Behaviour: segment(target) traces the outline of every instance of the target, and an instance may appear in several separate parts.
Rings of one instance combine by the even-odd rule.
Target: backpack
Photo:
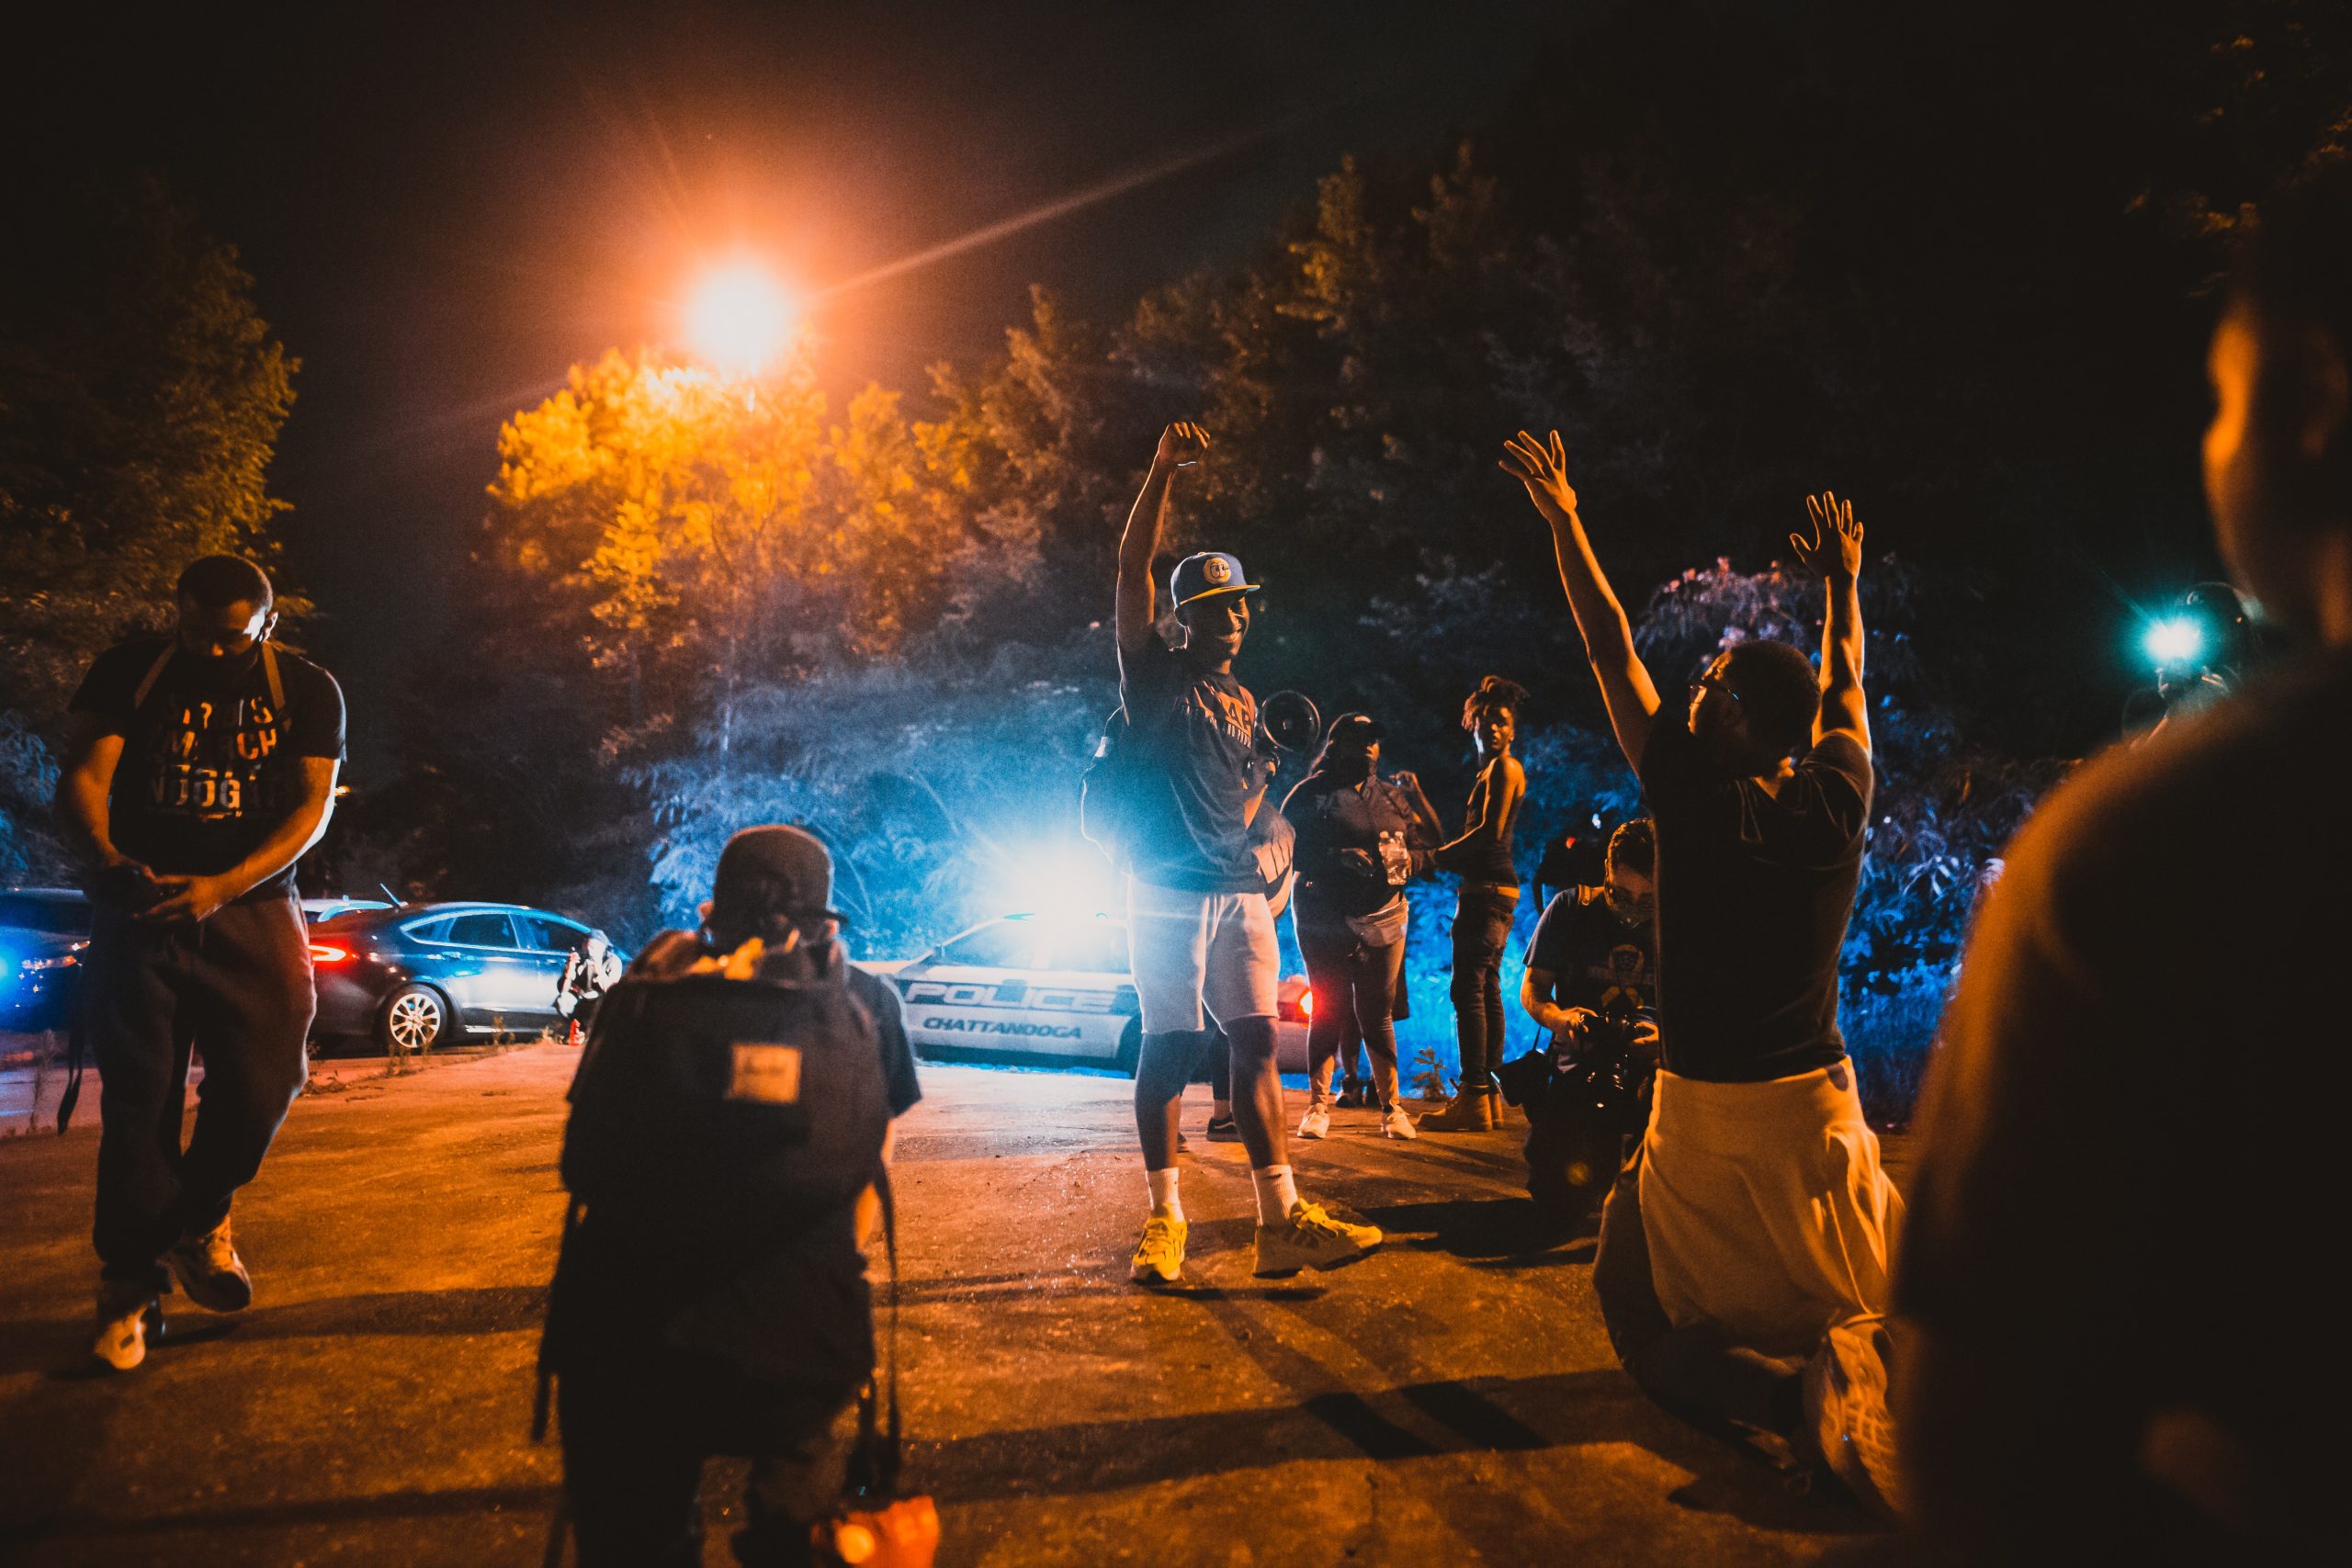
[[[569,1096],[572,1106],[561,1154],[561,1176],[586,1224],[610,1235],[622,1231],[654,1254],[692,1256],[694,1275],[724,1274],[729,1258],[750,1262],[775,1243],[848,1206],[879,1176],[890,1109],[875,1023],[846,987],[846,960],[831,946],[822,963],[786,978],[730,979],[707,972],[664,978],[628,975],[605,997]]]
[[[1101,734],[1081,775],[1079,807],[1080,833],[1104,852],[1116,864],[1122,857],[1124,841],[1134,826],[1137,782],[1136,761],[1136,744],[1128,715],[1124,704],[1106,718]]]

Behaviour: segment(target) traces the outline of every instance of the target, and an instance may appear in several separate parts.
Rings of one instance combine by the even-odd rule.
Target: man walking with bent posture
[[[247,1306],[253,1286],[229,1235],[232,1194],[254,1177],[306,1074],[304,1045],[316,1004],[307,931],[294,893],[293,864],[324,832],[344,747],[344,699],[332,675],[269,642],[277,616],[267,575],[243,558],[213,555],[192,563],[179,579],[175,634],[121,644],[96,660],[71,705],[73,730],[60,799],[62,826],[93,863],[94,928],[85,968],[84,1004],[102,1086],[102,1117],[95,1239],[102,1265],[95,1357],[118,1371],[139,1366],[160,1326],[167,1268],[196,1304],[219,1312]],[[206,1062],[195,1128],[183,1151],[179,1132],[191,1044]]]
[[[1204,1005],[1230,1042],[1236,1122],[1250,1160],[1257,1203],[1256,1272],[1277,1275],[1344,1262],[1379,1245],[1378,1229],[1342,1223],[1298,1196],[1286,1156],[1275,1034],[1278,945],[1263,880],[1250,844],[1251,763],[1259,728],[1256,701],[1231,672],[1250,625],[1251,584],[1232,555],[1196,553],[1176,565],[1170,586],[1182,641],[1174,647],[1155,627],[1152,570],[1175,469],[1197,460],[1208,439],[1196,426],[1178,423],[1165,431],[1120,543],[1114,612],[1133,790],[1122,855],[1131,874],[1127,910],[1132,973],[1141,1006],[1142,1040],[1135,1106],[1152,1204],[1131,1269],[1137,1283],[1171,1284],[1182,1277],[1187,1227],[1175,1169],[1180,1099],[1204,1040]]]

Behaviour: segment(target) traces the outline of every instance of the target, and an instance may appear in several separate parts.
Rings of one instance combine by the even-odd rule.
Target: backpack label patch
[[[735,1043],[732,1046],[732,1071],[726,1097],[729,1100],[773,1104],[797,1104],[800,1097],[802,1054],[800,1048],[780,1043]]]

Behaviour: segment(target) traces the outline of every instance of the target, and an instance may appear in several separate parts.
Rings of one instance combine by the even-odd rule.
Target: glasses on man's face
[[[1739,694],[1730,686],[1724,679],[1719,676],[1708,675],[1690,683],[1689,692],[1690,697],[1694,702],[1704,693],[1710,690],[1719,692],[1744,708],[1744,702]]]

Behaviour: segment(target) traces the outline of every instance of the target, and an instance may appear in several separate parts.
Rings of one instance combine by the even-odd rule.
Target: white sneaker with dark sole
[[[183,1241],[164,1255],[164,1260],[191,1303],[215,1313],[234,1313],[249,1305],[253,1297],[252,1280],[232,1243],[229,1222],[225,1219],[207,1234]]]
[[[1890,1342],[1883,1316],[1858,1317],[1830,1328],[1822,1346],[1805,1365],[1801,1383],[1806,1424],[1799,1442],[1810,1444],[1823,1464],[1867,1508],[1887,1520],[1898,1517],[1902,1495],[1893,1423],[1888,1407]]]
[[[97,1330],[92,1348],[93,1361],[114,1371],[129,1371],[140,1366],[145,1359],[150,1340],[163,1337],[164,1321],[159,1299],[151,1295],[128,1301],[102,1299],[99,1304]]]

